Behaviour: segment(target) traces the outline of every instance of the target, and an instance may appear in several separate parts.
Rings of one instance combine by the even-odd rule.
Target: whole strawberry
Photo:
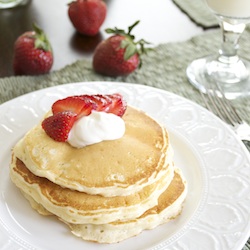
[[[107,10],[105,2],[101,0],[79,0],[72,2],[69,4],[68,13],[70,19],[72,23],[76,30],[80,33],[88,36],[92,36],[96,35],[99,31],[99,30],[105,19]]]
[[[97,73],[109,76],[124,76],[129,74],[139,67],[141,67],[142,62],[140,56],[141,54],[146,52],[148,49],[145,48],[144,45],[149,43],[142,39],[137,42],[134,41],[135,37],[131,33],[132,29],[140,22],[138,21],[129,27],[127,34],[124,30],[116,29],[106,29],[107,33],[115,34],[100,43],[97,47],[94,52],[93,61],[93,68]]]
[[[51,47],[49,42],[46,36],[42,30],[37,26],[33,25],[35,31],[30,31],[26,32],[20,36],[18,38],[15,43],[14,48],[13,70],[16,75],[34,75],[43,74],[49,72],[53,64],[53,55]]]

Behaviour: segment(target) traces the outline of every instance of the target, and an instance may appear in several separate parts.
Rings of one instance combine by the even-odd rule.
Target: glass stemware
[[[3,9],[7,9],[16,7],[20,6],[25,5],[27,4],[29,0],[0,0],[0,10]]]
[[[218,19],[222,31],[223,41],[221,47],[216,55],[210,55],[206,57],[195,60],[187,67],[187,76],[191,84],[203,92],[204,92],[208,89],[211,82],[216,82],[229,100],[242,96],[250,95],[250,62],[244,58],[240,58],[238,54],[239,43],[239,39],[246,26],[250,21],[250,0],[206,0],[208,6]]]

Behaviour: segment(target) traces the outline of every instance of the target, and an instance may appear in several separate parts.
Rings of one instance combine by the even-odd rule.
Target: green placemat
[[[174,3],[186,14],[187,14],[192,21],[206,29],[209,28],[218,27],[218,22],[215,17],[208,8],[205,3],[205,0],[173,0]]]
[[[143,84],[163,89],[177,94],[192,100],[201,105],[205,106],[200,94],[188,81],[186,75],[186,68],[190,62],[196,58],[212,53],[215,53],[220,44],[221,36],[219,30],[211,31],[203,35],[195,37],[188,41],[179,43],[174,43],[162,44],[158,46],[146,56],[143,57],[144,60],[143,67],[127,77],[120,77],[114,78],[102,76],[95,73],[92,69],[92,65],[90,60],[81,60],[58,71],[51,72],[50,74],[32,77],[28,76],[4,78],[0,79],[0,102],[2,103],[16,97],[29,92],[47,87],[73,82],[92,81],[117,81]],[[250,124],[250,98],[234,100],[234,105],[245,120]],[[244,33],[240,41],[241,47],[239,52],[250,60],[250,29],[248,28]],[[250,240],[245,245],[244,250],[250,250]]]
[[[139,83],[163,89],[180,95],[190,99],[204,106],[200,93],[188,82],[186,75],[186,68],[190,62],[196,58],[212,53],[215,53],[219,47],[221,36],[219,31],[211,31],[203,35],[195,37],[186,42],[162,44],[158,46],[146,56],[143,57],[143,65],[141,69],[126,77],[120,77],[114,78],[102,76],[95,73],[92,69],[92,65],[90,60],[81,60],[58,71],[52,72],[46,75],[32,77],[28,76],[10,77],[0,79],[0,102],[6,101],[25,93],[51,86],[73,82],[88,81],[118,81],[134,83]],[[234,104],[244,119],[250,124],[250,98],[240,99],[240,101],[235,99]],[[250,60],[250,29],[248,28],[244,33],[240,41],[240,53]]]

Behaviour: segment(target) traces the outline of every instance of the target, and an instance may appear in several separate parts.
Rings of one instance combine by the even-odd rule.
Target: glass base
[[[215,82],[218,84],[225,95],[229,99],[236,99],[234,98],[249,96],[250,94],[250,62],[243,60],[242,62],[241,60],[236,63],[237,65],[227,63],[218,61],[215,57],[211,56],[206,57],[198,59],[193,61],[188,67],[186,72],[189,80],[192,85],[204,93],[206,93],[206,89],[211,89],[210,86]],[[231,69],[235,69],[232,72]]]
[[[25,5],[30,1],[28,0],[0,0],[0,9],[4,9],[13,8],[19,6]]]

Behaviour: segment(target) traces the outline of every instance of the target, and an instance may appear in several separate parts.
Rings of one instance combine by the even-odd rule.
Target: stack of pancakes
[[[182,204],[185,199],[187,191],[186,184],[180,170],[173,165],[173,152],[166,129],[146,114],[129,106],[123,118],[126,126],[126,132],[122,138],[115,140],[102,142],[78,149],[71,146],[67,143],[56,142],[47,135],[39,124],[28,132],[13,148],[12,162],[10,169],[10,175],[12,180],[30,202],[31,206],[40,213],[44,215],[54,214],[71,228],[72,233],[87,240],[103,243],[115,243],[138,234],[143,230],[153,228],[174,218],[181,212]]]

